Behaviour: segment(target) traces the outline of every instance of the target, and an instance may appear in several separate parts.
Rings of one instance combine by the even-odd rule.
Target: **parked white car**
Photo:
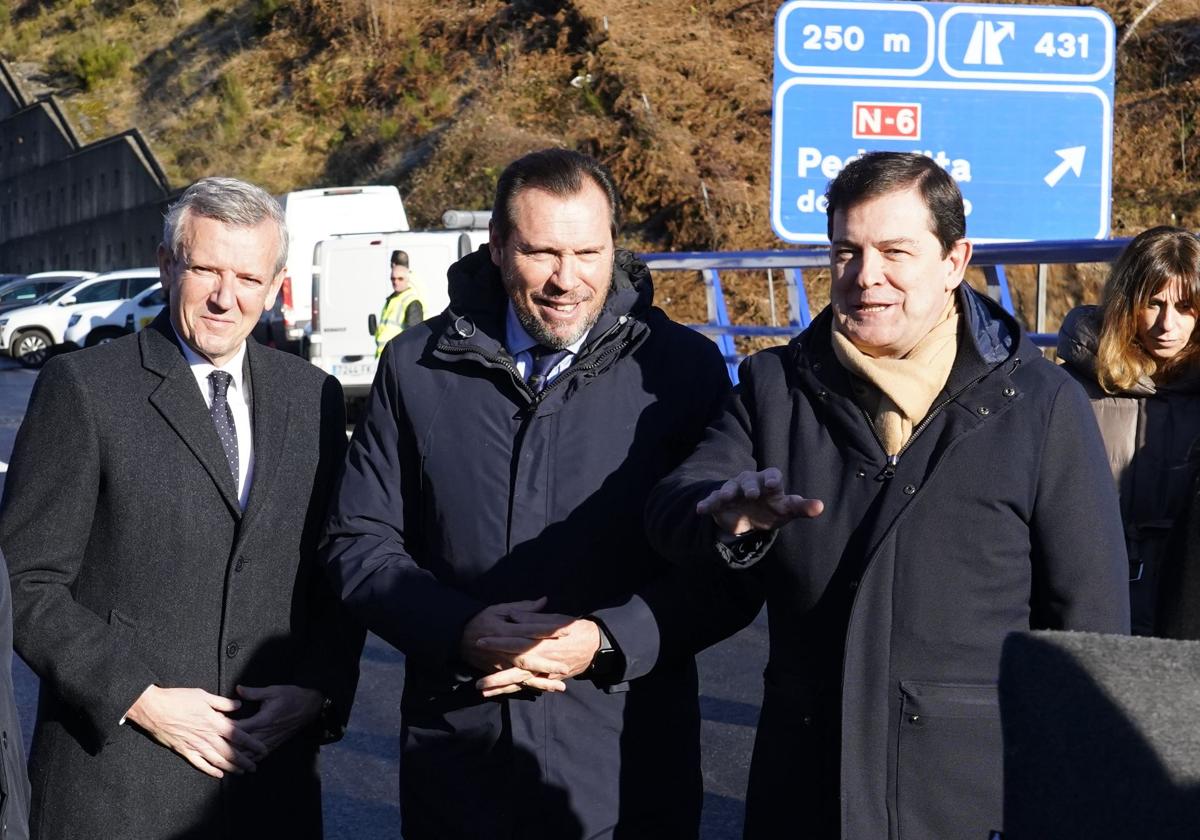
[[[156,317],[166,303],[165,293],[158,281],[129,300],[121,302],[112,312],[106,314],[96,309],[87,309],[75,312],[70,317],[64,336],[64,343],[82,347],[89,347],[105,343],[142,329]]]
[[[37,305],[19,309],[0,315],[0,352],[6,353],[31,368],[43,363],[53,348],[63,343],[71,316],[77,312],[93,312],[109,314],[125,300],[143,291],[160,280],[157,267],[124,270],[104,273],[53,293]]]
[[[83,271],[50,271],[36,273],[4,283],[0,288],[0,313],[36,304],[44,297],[65,286],[77,284],[79,281],[96,276],[97,272]]]

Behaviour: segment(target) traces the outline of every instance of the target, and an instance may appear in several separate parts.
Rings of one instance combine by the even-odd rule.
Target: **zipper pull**
[[[899,459],[899,454],[892,454],[887,456],[885,465],[879,474],[877,475],[876,480],[881,481],[889,480],[895,476],[897,466]]]

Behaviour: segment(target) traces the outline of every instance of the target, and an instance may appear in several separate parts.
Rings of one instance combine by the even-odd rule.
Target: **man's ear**
[[[273,308],[275,301],[277,295],[287,274],[286,267],[279,271],[270,284],[264,302],[264,310],[269,310]]]
[[[174,255],[164,243],[160,243],[157,248],[156,255],[156,259],[160,274],[160,280],[164,289],[169,287],[173,278],[173,271],[175,260]]]
[[[947,254],[946,259],[949,263],[946,278],[946,290],[950,291],[958,287],[963,279],[972,254],[972,243],[964,238],[955,243]]]
[[[494,220],[489,220],[489,240],[488,242],[489,250],[493,264],[500,268],[502,261],[503,243],[497,226]]]

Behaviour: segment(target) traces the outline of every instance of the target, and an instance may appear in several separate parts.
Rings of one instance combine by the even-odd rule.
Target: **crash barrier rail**
[[[682,252],[645,254],[640,256],[652,271],[692,271],[700,273],[705,285],[708,323],[688,325],[714,339],[724,356],[732,378],[737,382],[737,366],[741,358],[733,339],[740,336],[790,338],[809,325],[812,317],[803,278],[804,272],[829,268],[829,247],[808,249],[716,252]],[[988,295],[1012,314],[1014,309],[1005,266],[1037,265],[1037,301],[1035,329],[1030,338],[1041,348],[1056,345],[1057,334],[1046,332],[1048,265],[1113,262],[1130,240],[1123,238],[1104,240],[1076,240],[983,244],[974,247],[971,265],[981,268],[986,279]],[[787,301],[786,325],[752,325],[732,323],[727,309],[720,272],[735,271],[766,271],[772,320],[778,320],[775,311],[775,283],[781,281],[785,285]]]

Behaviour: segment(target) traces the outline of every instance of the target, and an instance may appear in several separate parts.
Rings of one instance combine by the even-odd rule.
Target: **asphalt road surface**
[[[360,683],[348,731],[343,741],[321,750],[326,838],[363,840],[394,840],[401,836],[398,804],[399,730],[399,699],[403,681],[403,655],[379,639],[370,635],[362,657]],[[700,655],[703,766],[705,793],[701,835],[704,840],[732,840],[741,836],[745,788],[751,747],[761,699],[761,673],[765,664],[767,635],[765,615],[761,616],[740,634]],[[2,492],[15,435],[23,417],[36,374],[6,359],[0,361],[0,488]],[[18,658],[13,667],[27,750],[36,706],[37,679]],[[71,429],[62,429],[64,454],[69,452]]]

